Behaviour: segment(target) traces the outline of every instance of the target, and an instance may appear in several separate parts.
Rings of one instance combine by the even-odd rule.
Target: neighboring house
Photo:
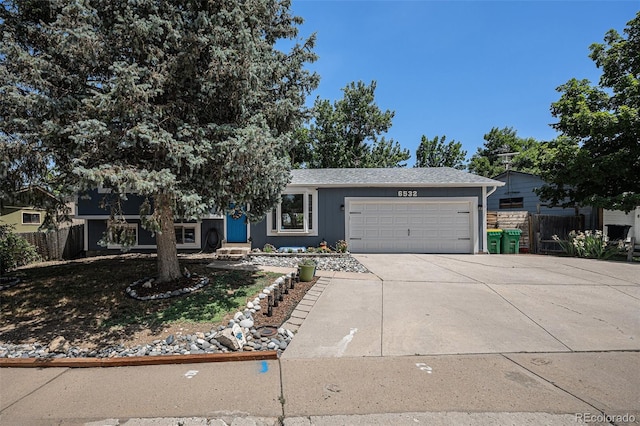
[[[16,233],[24,233],[37,232],[44,221],[46,215],[46,211],[42,206],[48,202],[55,202],[55,197],[51,193],[40,187],[35,186],[21,189],[12,200],[3,200],[0,209],[0,223],[14,225]]]
[[[532,174],[510,170],[507,170],[492,179],[503,182],[505,185],[497,189],[488,199],[488,211],[525,211],[531,214],[538,214],[556,216],[573,216],[584,215],[585,220],[584,223],[586,229],[597,229],[596,215],[592,213],[592,207],[569,208],[555,207],[549,207],[543,203],[535,192],[536,189],[541,187],[546,183],[540,177]]]
[[[623,233],[626,229],[626,238],[635,237],[635,242],[640,242],[640,205],[635,209],[626,214],[624,211],[612,210],[603,210],[603,215],[604,233],[610,237],[616,239],[619,237],[618,233]]]
[[[250,242],[253,248],[261,248],[268,243],[278,247],[299,247],[318,246],[323,239],[333,246],[339,240],[346,240],[351,252],[475,253],[486,252],[486,204],[488,192],[505,183],[450,168],[396,168],[392,169],[305,169],[292,171],[292,180],[283,193],[281,203],[260,223],[248,224],[244,217],[211,215],[197,222],[175,223],[179,250],[199,250],[212,247],[215,239],[225,240],[228,244]],[[98,244],[105,230],[109,212],[99,206],[106,195],[93,190],[89,199],[79,198],[77,216],[85,219],[85,247],[89,253],[108,250]],[[125,216],[136,233],[137,243],[134,249],[155,249],[155,240],[151,234],[141,228],[137,211],[142,199],[132,194],[123,206]]]

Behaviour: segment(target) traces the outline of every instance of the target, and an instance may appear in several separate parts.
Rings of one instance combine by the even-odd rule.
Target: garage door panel
[[[357,202],[349,202],[349,244],[351,252],[407,252],[430,253],[471,253],[473,249],[471,204],[468,200],[463,202],[423,201],[385,201]],[[352,214],[359,211],[362,214]]]
[[[409,218],[409,225],[414,226],[422,226],[424,223],[425,225],[425,217],[423,216],[413,216]]]
[[[394,218],[391,216],[385,216],[380,218],[380,225],[383,226],[393,225],[394,221]]]
[[[380,218],[376,216],[365,216],[363,219],[363,224],[366,226],[379,226],[380,224]]]
[[[364,236],[364,231],[360,229],[361,230],[354,230],[350,231],[349,236],[349,240],[362,239]]]
[[[399,225],[404,224],[408,224],[409,217],[406,212],[395,212],[393,216],[393,223]]]

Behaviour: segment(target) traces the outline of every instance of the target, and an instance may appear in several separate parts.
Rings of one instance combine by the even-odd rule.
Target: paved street
[[[307,313],[292,343],[279,360],[229,363],[87,369],[0,369],[0,424],[125,424],[130,425],[219,424],[206,419],[217,419],[230,424],[277,424],[280,418],[286,425],[363,424],[556,424],[640,424],[640,265],[529,255],[357,255],[358,260],[370,269],[371,274],[324,273],[326,285]]]

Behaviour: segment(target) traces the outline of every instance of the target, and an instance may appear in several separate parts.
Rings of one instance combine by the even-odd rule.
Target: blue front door
[[[227,214],[226,228],[226,238],[227,242],[234,243],[247,243],[247,219],[244,213],[240,216],[233,214]]]

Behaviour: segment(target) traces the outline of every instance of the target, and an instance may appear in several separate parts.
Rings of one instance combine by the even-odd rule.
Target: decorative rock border
[[[193,292],[200,289],[209,284],[210,280],[206,277],[201,278],[198,283],[192,286],[169,292],[155,294],[148,296],[139,296],[137,293],[136,288],[144,285],[148,283],[151,284],[156,279],[152,277],[146,277],[135,282],[126,288],[126,293],[131,297],[137,300],[144,301],[164,299],[180,296]]]
[[[10,288],[20,283],[21,282],[20,278],[16,277],[0,277],[0,291]]]

